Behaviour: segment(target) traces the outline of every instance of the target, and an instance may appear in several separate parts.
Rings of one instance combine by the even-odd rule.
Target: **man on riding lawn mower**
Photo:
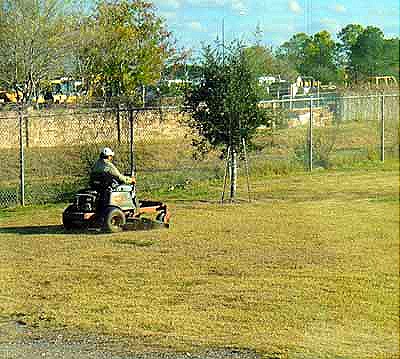
[[[112,162],[113,157],[115,153],[109,147],[103,147],[100,153],[100,158],[96,162],[93,167],[90,176],[90,181],[92,185],[97,186],[99,181],[101,182],[108,181],[105,178],[117,181],[120,184],[135,184],[136,180],[134,176],[131,177],[122,175],[120,172]],[[103,186],[106,187],[108,183],[102,183]]]

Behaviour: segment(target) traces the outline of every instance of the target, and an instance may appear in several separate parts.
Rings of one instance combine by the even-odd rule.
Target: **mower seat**
[[[118,181],[108,173],[95,173],[90,176],[90,187],[100,193],[104,193],[105,191],[109,191],[114,189],[115,188],[119,185]]]

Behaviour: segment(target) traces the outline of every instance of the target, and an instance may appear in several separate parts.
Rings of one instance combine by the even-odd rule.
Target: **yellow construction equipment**
[[[0,90],[0,103],[16,103],[23,98],[23,96],[22,92],[18,91],[19,92],[12,92],[4,90]]]
[[[370,88],[382,89],[387,88],[391,88],[398,87],[398,83],[396,78],[393,76],[376,76],[372,77],[368,77],[368,84]]]
[[[57,104],[74,104],[78,102],[80,97],[80,93],[82,85],[82,81],[75,80],[67,77],[63,77],[61,78],[52,80],[47,83],[43,84],[42,94],[32,100],[38,104],[52,103]]]
[[[54,103],[59,103],[72,104],[78,102],[79,94],[80,87],[82,86],[82,81],[77,81],[73,79],[64,77],[59,79],[53,80],[51,81],[53,98]]]

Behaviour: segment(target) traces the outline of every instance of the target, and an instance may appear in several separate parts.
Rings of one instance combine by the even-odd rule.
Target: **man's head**
[[[112,158],[114,155],[114,153],[111,148],[107,147],[103,147],[105,148],[102,148],[100,153],[100,157],[104,159],[112,159]]]

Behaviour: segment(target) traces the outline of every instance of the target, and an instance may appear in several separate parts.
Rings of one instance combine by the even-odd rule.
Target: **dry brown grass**
[[[222,206],[215,203],[172,203],[173,223],[169,230],[141,231],[107,235],[91,233],[66,234],[58,227],[62,207],[4,210],[0,213],[0,250],[2,262],[0,280],[0,313],[3,318],[20,318],[35,330],[60,329],[66,332],[97,333],[126,338],[134,349],[153,347],[178,350],[188,350],[200,347],[226,346],[255,349],[267,358],[271,354],[283,358],[396,358],[399,352],[398,285],[399,262],[398,251],[399,241],[398,170],[358,171],[260,179],[253,186],[260,201]]]

